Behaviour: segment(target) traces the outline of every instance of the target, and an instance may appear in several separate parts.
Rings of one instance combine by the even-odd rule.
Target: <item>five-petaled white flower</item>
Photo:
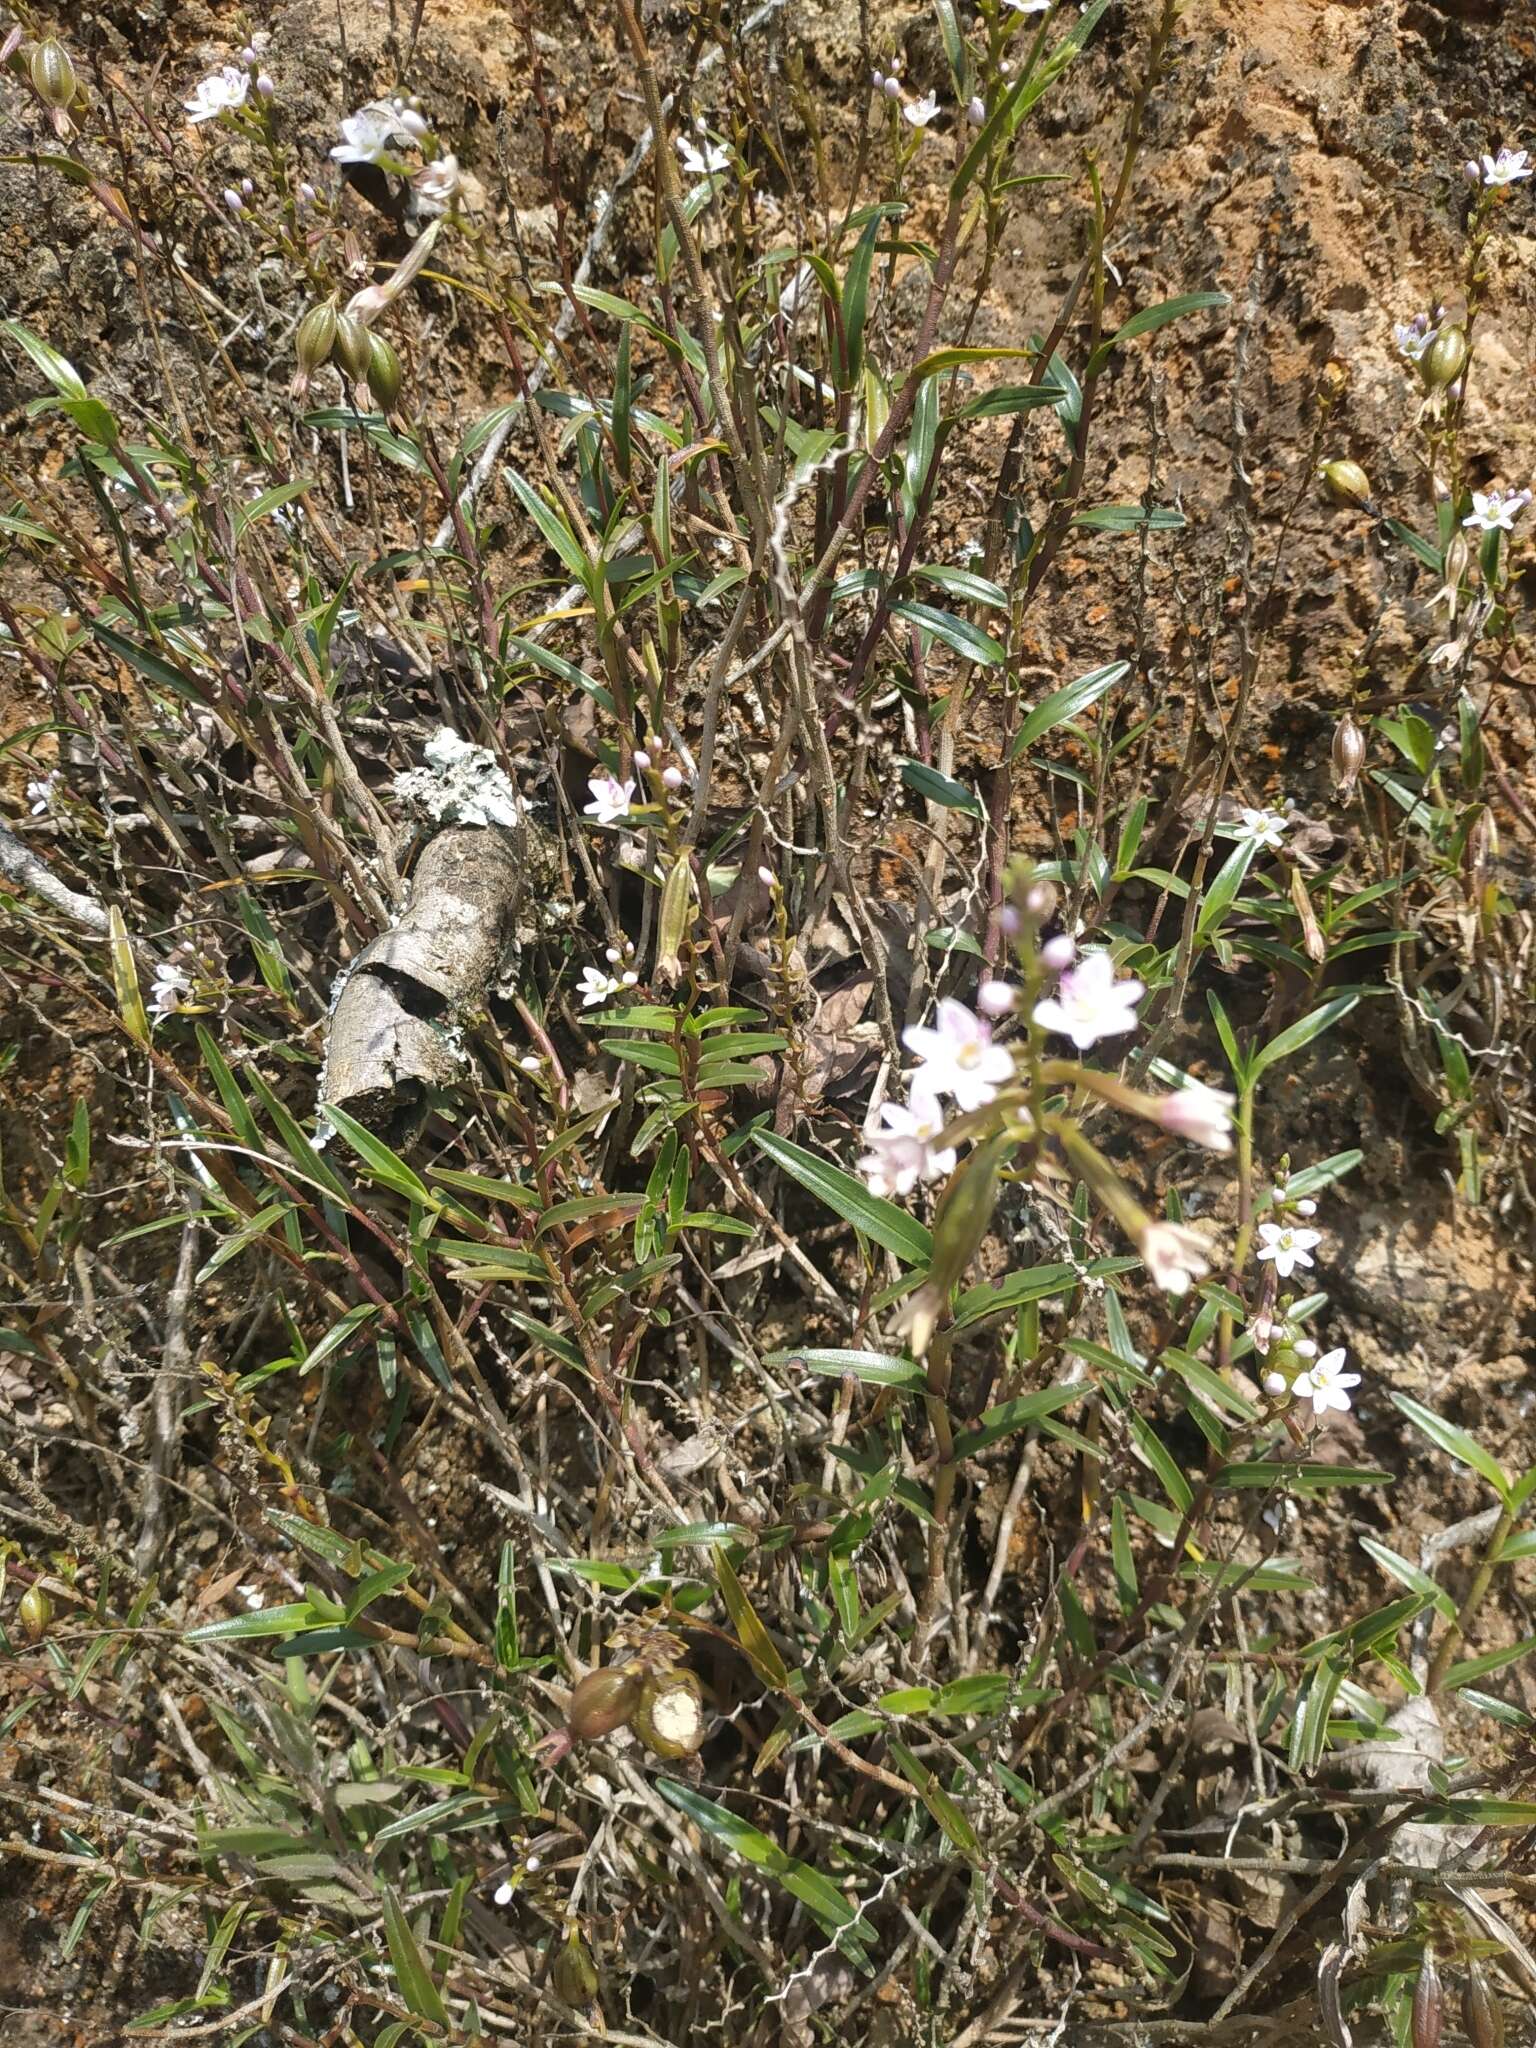
[[[1529,489],[1506,491],[1494,489],[1485,493],[1474,490],[1472,494],[1473,510],[1462,522],[1465,528],[1475,528],[1485,531],[1499,530],[1511,531],[1514,520],[1531,500],[1532,494]]]
[[[1292,1392],[1298,1398],[1312,1401],[1315,1416],[1320,1416],[1331,1409],[1346,1413],[1352,1404],[1347,1389],[1360,1383],[1360,1375],[1341,1371],[1347,1354],[1343,1348],[1337,1348],[1313,1360],[1292,1384]]]
[[[908,1105],[884,1103],[880,1112],[885,1129],[871,1129],[865,1134],[871,1149],[858,1165],[872,1193],[884,1197],[909,1194],[918,1181],[940,1178],[954,1169],[956,1150],[936,1144],[946,1121],[936,1092],[924,1080],[924,1069],[914,1079]]]
[[[616,823],[627,815],[633,801],[636,785],[632,778],[621,782],[610,774],[603,773],[590,778],[588,785],[594,800],[584,807],[584,815],[594,817],[599,824]]]
[[[462,180],[457,157],[447,154],[427,165],[416,175],[413,184],[419,210],[430,215],[445,213],[453,204],[460,193]]]
[[[680,135],[675,138],[677,151],[684,168],[691,176],[702,177],[727,171],[731,164],[731,154],[724,146],[711,143],[706,137],[702,151],[688,136]]]
[[[1243,807],[1240,811],[1240,822],[1232,830],[1232,836],[1239,841],[1252,841],[1257,849],[1278,849],[1283,843],[1283,836],[1291,821],[1284,815],[1262,808]]]
[[[172,1015],[181,1009],[183,996],[190,991],[190,977],[184,968],[171,962],[160,962],[155,968],[151,991],[151,1006],[157,1016],[162,1018]]]
[[[30,805],[31,816],[42,816],[52,811],[54,792],[63,779],[61,770],[52,770],[44,778],[28,781],[25,792]]]
[[[1137,1026],[1136,1005],[1145,992],[1144,983],[1133,977],[1116,982],[1114,962],[1106,951],[1088,953],[1062,976],[1056,996],[1044,999],[1035,1006],[1032,1019],[1040,1028],[1068,1036],[1079,1051],[1090,1048],[1101,1039],[1133,1031]]]
[[[1466,167],[1468,176],[1487,188],[1506,187],[1536,174],[1536,165],[1532,164],[1527,151],[1500,147],[1496,154],[1484,154],[1480,161],[1469,160]]]
[[[1160,1100],[1159,1118],[1162,1128],[1175,1135],[1189,1139],[1219,1153],[1230,1153],[1232,1149],[1232,1119],[1237,1097],[1197,1081]]]
[[[227,64],[200,81],[184,105],[189,121],[196,126],[238,109],[246,102],[250,84],[249,72],[235,65]]]
[[[903,1032],[903,1043],[923,1064],[916,1086],[933,1095],[952,1095],[962,1112],[980,1108],[994,1099],[998,1088],[1007,1084],[1014,1076],[1014,1059],[1007,1049],[993,1044],[991,1027],[952,997],[939,1001],[935,1026],[910,1026]]]
[[[1209,1244],[1197,1233],[1183,1225],[1154,1220],[1144,1229],[1138,1248],[1153,1281],[1175,1297],[1185,1295],[1193,1282],[1202,1278],[1209,1272]]]
[[[588,966],[582,970],[579,985],[583,1007],[591,1007],[604,1002],[621,991],[625,984],[623,980],[594,966]],[[632,973],[627,979],[632,984],[636,978]]]
[[[341,163],[378,163],[389,154],[402,131],[400,110],[389,102],[372,102],[340,122],[341,142],[331,149],[330,158]]]
[[[1257,1256],[1260,1261],[1273,1261],[1277,1275],[1282,1279],[1289,1278],[1296,1268],[1314,1266],[1311,1251],[1321,1240],[1321,1233],[1315,1230],[1267,1222],[1259,1224],[1259,1234],[1262,1240]]]
[[[902,111],[904,120],[914,129],[923,130],[935,119],[939,110],[937,94],[931,92],[921,98],[904,105]]]

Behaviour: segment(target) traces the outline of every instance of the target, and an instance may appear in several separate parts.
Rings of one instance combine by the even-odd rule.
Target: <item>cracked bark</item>
[[[435,835],[417,861],[408,907],[395,924],[364,948],[349,969],[330,1018],[322,1096],[386,1138],[407,1135],[424,1113],[429,1089],[450,1086],[462,1073],[462,1060],[450,1036],[461,1014],[483,1002],[507,949],[522,888],[522,866],[511,834],[489,826],[452,826]]]

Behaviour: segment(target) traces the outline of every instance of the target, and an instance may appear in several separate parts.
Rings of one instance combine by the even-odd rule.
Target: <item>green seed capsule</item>
[[[386,413],[393,411],[399,395],[403,377],[403,368],[397,353],[384,337],[369,332],[369,361],[366,379],[369,389],[380,410]]]
[[[585,1741],[600,1739],[629,1722],[641,1698],[641,1680],[635,1672],[618,1667],[610,1667],[589,1672],[574,1689],[566,1725],[575,1738]]]
[[[53,1602],[43,1587],[35,1583],[22,1594],[18,1608],[18,1617],[24,1634],[29,1642],[37,1642],[46,1634],[53,1615]]]
[[[369,331],[364,325],[349,314],[342,313],[336,316],[335,340],[334,347],[336,358],[350,379],[355,383],[366,381],[369,375],[371,352]]]
[[[551,1975],[552,1986],[559,1998],[567,2005],[580,2008],[590,2004],[597,1994],[599,1981],[594,1959],[580,1935],[573,1931],[555,1960]]]
[[[1469,1965],[1461,1999],[1461,2010],[1463,2027],[1473,2048],[1503,2048],[1505,2037],[1505,2025],[1502,2007],[1494,1994],[1482,1965],[1474,1960]]]
[[[702,1744],[704,1732],[701,1683],[693,1672],[676,1666],[653,1675],[646,1680],[632,1722],[633,1731],[653,1754],[671,1760],[694,1754]]]
[[[1319,473],[1328,493],[1337,503],[1363,507],[1368,506],[1372,498],[1372,490],[1368,476],[1360,465],[1352,460],[1343,459],[1329,461],[1320,465]]]
[[[336,339],[338,318],[334,304],[325,302],[310,309],[299,322],[295,337],[295,354],[300,369],[307,377],[322,366],[330,356]]]
[[[1431,391],[1444,389],[1460,375],[1468,357],[1468,343],[1464,330],[1455,326],[1443,327],[1420,360],[1420,375],[1425,388]]]
[[[29,73],[33,87],[45,104],[56,110],[65,110],[74,101],[78,88],[77,76],[68,53],[57,39],[49,38],[32,48],[29,60]]]

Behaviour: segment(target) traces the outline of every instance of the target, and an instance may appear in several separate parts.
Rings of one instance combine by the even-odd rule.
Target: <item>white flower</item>
[[[931,93],[905,105],[902,110],[905,121],[915,129],[924,130],[935,118],[939,110],[939,103],[936,93]]]
[[[1313,1229],[1297,1228],[1265,1221],[1259,1225],[1259,1235],[1263,1241],[1256,1255],[1260,1261],[1273,1261],[1278,1278],[1287,1279],[1299,1267],[1313,1267],[1311,1251],[1321,1240],[1321,1233]]]
[[[1252,841],[1256,848],[1280,848],[1290,821],[1285,815],[1267,810],[1244,807],[1240,811],[1240,823],[1232,829],[1231,836],[1240,841]]]
[[[1468,164],[1469,175],[1475,168],[1480,183],[1487,188],[1503,187],[1531,177],[1536,173],[1536,166],[1531,163],[1527,151],[1501,147],[1495,155],[1484,154],[1479,165]]]
[[[63,779],[62,770],[52,770],[44,778],[32,780],[27,783],[25,793],[30,805],[30,815],[41,816],[52,811],[54,791]]]
[[[1191,1284],[1209,1273],[1209,1245],[1197,1233],[1181,1225],[1154,1221],[1143,1232],[1138,1248],[1154,1282],[1176,1297],[1188,1293]]]
[[[924,1064],[916,1085],[935,1095],[952,1095],[962,1111],[978,1109],[993,1100],[998,1088],[1014,1078],[1014,1056],[1005,1048],[993,1045],[991,1027],[951,997],[938,1003],[936,1026],[909,1026],[903,1033],[903,1044]]]
[[[679,135],[675,139],[678,154],[686,171],[692,176],[704,177],[729,170],[732,161],[730,153],[725,147],[711,143],[706,137],[702,152],[688,136]]]
[[[588,785],[594,800],[584,807],[584,815],[593,817],[601,824],[609,824],[617,822],[626,816],[632,804],[636,786],[633,778],[621,782],[612,775],[604,773],[590,778]]]
[[[1234,1095],[1197,1081],[1162,1100],[1158,1119],[1163,1129],[1200,1144],[1218,1153],[1230,1153],[1232,1149],[1232,1116],[1236,1100]]]
[[[1474,491],[1472,495],[1473,511],[1462,521],[1464,528],[1477,528],[1484,531],[1500,530],[1511,531],[1514,519],[1531,500],[1532,493],[1528,488],[1506,492],[1494,488],[1486,493]]]
[[[621,991],[623,984],[621,980],[594,966],[588,966],[582,970],[579,983],[583,1007],[592,1007],[602,1003]]]
[[[885,1128],[866,1132],[871,1150],[858,1165],[872,1193],[884,1197],[909,1194],[918,1181],[939,1178],[954,1170],[956,1150],[936,1145],[945,1120],[939,1099],[920,1071],[913,1081],[908,1106],[885,1102],[880,1112]]]
[[[240,107],[246,102],[250,81],[248,72],[232,64],[227,64],[199,82],[184,105],[189,121],[196,126]]]
[[[1004,0],[1005,6],[1016,13],[1027,16],[1046,12],[1053,0]]]
[[[1421,312],[1409,323],[1395,323],[1393,330],[1394,340],[1401,355],[1409,362],[1418,364],[1438,335],[1438,325],[1426,314]]]
[[[379,163],[388,153],[401,131],[401,114],[392,104],[374,101],[340,122],[342,141],[331,149],[330,158],[341,163]]]
[[[158,1017],[167,1017],[181,1010],[183,997],[191,988],[190,978],[185,969],[170,962],[161,962],[156,966],[151,989],[151,1006]]]
[[[1091,1047],[1101,1039],[1136,1030],[1135,1008],[1146,989],[1135,977],[1116,982],[1113,962],[1107,951],[1087,954],[1061,978],[1057,996],[1037,1003],[1032,1020],[1042,1029],[1066,1035],[1080,1052]]]
[[[447,154],[427,165],[416,175],[413,184],[419,210],[428,214],[446,213],[458,197],[462,183],[459,165],[454,155]]]
[[[1295,1381],[1292,1390],[1297,1397],[1312,1400],[1315,1417],[1320,1416],[1331,1409],[1346,1413],[1352,1405],[1347,1389],[1360,1383],[1360,1376],[1341,1371],[1347,1353],[1342,1347],[1319,1356]]]

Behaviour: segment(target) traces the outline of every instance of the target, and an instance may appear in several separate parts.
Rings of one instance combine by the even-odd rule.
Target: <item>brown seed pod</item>
[[[1342,799],[1352,794],[1364,762],[1366,751],[1365,735],[1351,713],[1347,711],[1336,728],[1333,738],[1331,752],[1335,794]]]
[[[591,1671],[578,1684],[573,1692],[566,1727],[579,1741],[599,1740],[629,1722],[641,1698],[641,1681],[633,1671],[622,1667],[609,1667]]]
[[[1462,2022],[1472,2048],[1503,2048],[1505,2033],[1503,2009],[1493,1991],[1482,1965],[1475,1960],[1469,1963],[1461,1998]]]
[[[702,1685],[694,1673],[682,1667],[674,1667],[651,1675],[645,1682],[632,1723],[633,1731],[652,1753],[671,1761],[694,1754],[702,1744],[704,1733]]]
[[[18,1607],[18,1618],[23,1632],[29,1642],[39,1642],[46,1633],[53,1617],[53,1604],[49,1595],[40,1584],[34,1583],[22,1594]]]
[[[1433,1951],[1425,1947],[1412,2003],[1411,2022],[1411,2048],[1439,2048],[1443,2031],[1444,2005],[1443,1985]]]

